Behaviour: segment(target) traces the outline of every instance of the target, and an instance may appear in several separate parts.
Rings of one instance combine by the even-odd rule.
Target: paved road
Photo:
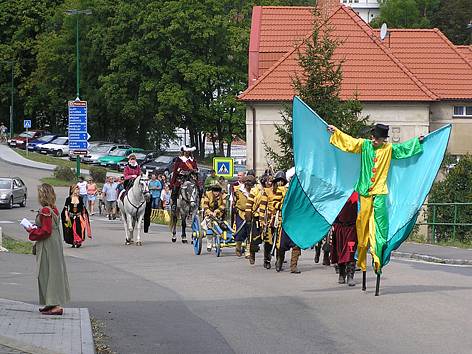
[[[377,353],[471,353],[472,339],[469,332],[472,326],[470,294],[472,290],[472,268],[394,260],[385,270],[380,297],[373,297],[374,275],[368,272],[368,291],[364,294],[358,286],[351,288],[338,285],[333,269],[313,264],[311,252],[305,252],[301,260],[302,275],[264,270],[260,257],[252,268],[243,259],[237,259],[228,249],[220,259],[210,254],[194,256],[190,245],[172,244],[166,228],[153,225],[150,234],[144,236],[144,247],[123,246],[124,237],[120,221],[110,221],[94,216],[92,223],[94,238],[79,249],[66,249],[74,306],[88,307],[92,315],[105,323],[111,347],[118,353]],[[37,301],[34,277],[34,261],[32,256],[1,254],[0,259],[0,297],[31,302]],[[23,168],[15,168],[32,190],[40,173]],[[0,220],[5,221],[22,219],[25,209],[16,208],[12,210],[0,210]],[[15,224],[3,224],[9,233],[22,236],[21,230]],[[64,190],[60,190],[59,206],[64,201]],[[9,167],[0,162],[0,172]]]

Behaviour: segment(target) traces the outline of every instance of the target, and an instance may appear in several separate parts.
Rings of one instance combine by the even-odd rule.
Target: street
[[[104,322],[111,349],[117,353],[390,353],[470,353],[472,346],[470,331],[472,327],[472,267],[428,264],[394,259],[384,270],[379,297],[374,297],[375,278],[370,268],[367,274],[367,292],[361,292],[360,275],[356,273],[357,286],[351,288],[338,284],[334,268],[313,263],[313,250],[303,251],[300,263],[301,275],[263,269],[261,253],[256,255],[256,265],[250,266],[247,260],[236,258],[233,249],[224,249],[221,259],[203,250],[201,256],[194,256],[191,244],[171,243],[168,227],[152,224],[150,233],[143,236],[144,246],[124,246],[123,224],[118,220],[110,221],[98,215],[91,217],[93,240],[87,240],[81,249],[65,248],[73,301],[65,307],[88,307],[92,317]],[[37,303],[34,256],[0,253],[0,298]],[[0,225],[6,234],[26,240],[26,234],[17,223],[24,217],[33,219],[35,214],[29,209],[38,209],[36,186],[48,172],[9,165],[0,161],[0,175],[20,176],[28,187],[28,207],[0,210]],[[57,207],[62,208],[67,188],[56,188],[58,195]]]

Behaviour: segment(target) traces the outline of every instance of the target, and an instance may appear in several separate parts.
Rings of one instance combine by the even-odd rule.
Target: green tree
[[[441,0],[439,8],[431,17],[431,22],[433,26],[439,28],[454,44],[459,45],[472,44],[472,31],[467,29],[467,25],[472,22],[472,5],[470,0]]]
[[[330,124],[334,125],[345,132],[355,136],[360,136],[367,125],[367,117],[361,115],[362,107],[360,101],[355,98],[344,101],[340,99],[340,92],[342,81],[342,62],[333,62],[332,57],[340,42],[332,36],[332,26],[323,19],[319,12],[314,10],[314,25],[312,35],[301,43],[297,50],[298,58],[298,63],[302,70],[302,74],[295,74],[292,83],[295,93],[307,104]],[[292,105],[286,105],[282,112],[283,123],[275,126],[276,130],[277,142],[280,148],[280,153],[265,143],[265,149],[270,160],[275,163],[275,168],[285,170],[293,166],[292,123]]]
[[[383,23],[387,23],[388,26],[392,28],[431,28],[431,16],[438,9],[440,0],[389,0],[387,1],[383,1],[380,6],[380,15],[369,24],[374,27],[379,27]]]

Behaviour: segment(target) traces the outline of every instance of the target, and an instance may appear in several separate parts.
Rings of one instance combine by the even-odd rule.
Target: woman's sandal
[[[52,306],[50,305],[48,306],[44,306],[43,308],[39,308],[39,312],[45,312],[50,310],[56,306]]]
[[[46,311],[42,312],[41,313],[41,314],[46,315],[63,315],[63,310],[61,307],[60,309],[54,310],[50,309]]]

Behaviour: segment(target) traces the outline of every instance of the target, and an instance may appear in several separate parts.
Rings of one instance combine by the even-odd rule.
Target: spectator
[[[228,183],[226,179],[222,176],[220,176],[218,180],[218,182],[221,187],[223,192],[226,193],[227,193],[228,189]]]
[[[78,181],[77,185],[79,188],[79,194],[82,198],[83,203],[86,207],[88,205],[87,200],[87,183],[82,175],[79,178],[79,183]]]
[[[218,178],[216,175],[216,171],[213,169],[212,169],[206,179],[205,178],[204,187],[205,191],[207,191],[209,187],[213,185],[218,182]]]
[[[117,194],[119,197],[119,195],[124,188],[123,181],[124,183],[124,178],[122,175],[121,177],[117,177],[115,178],[115,182],[117,185]]]
[[[60,230],[61,224],[58,210],[56,206],[56,195],[52,186],[48,184],[43,184],[38,187],[38,200],[42,207],[36,218],[36,225],[27,229],[29,233],[29,239],[36,242],[34,247],[38,269],[38,273],[39,303],[45,307],[38,309],[43,315],[63,315],[63,310],[62,306],[70,300],[70,295],[69,284],[63,252],[62,241]]]
[[[117,189],[118,185],[114,181],[112,176],[108,176],[107,181],[103,187],[102,192],[104,199],[105,197],[105,202],[107,210],[109,220],[115,220],[116,218],[117,199],[118,193]]]
[[[151,176],[151,180],[149,183],[149,189],[151,193],[151,208],[154,209],[158,209],[160,206],[160,199],[162,187],[161,182],[156,178],[156,174],[154,172]]]
[[[162,190],[161,195],[162,208],[169,211],[170,209],[170,205],[171,193],[170,188],[168,184],[165,184],[165,188]]]
[[[97,190],[97,185],[96,185],[91,177],[89,177],[87,183],[87,199],[88,208],[90,215],[94,215],[94,209],[96,200]]]

